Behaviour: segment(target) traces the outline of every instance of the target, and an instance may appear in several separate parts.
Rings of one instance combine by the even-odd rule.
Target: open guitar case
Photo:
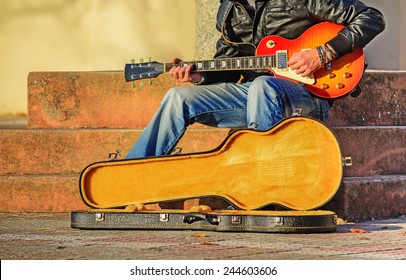
[[[246,129],[238,130],[228,135],[219,147],[207,152],[125,160],[118,160],[92,163],[81,172],[79,187],[82,199],[91,209],[87,211],[72,211],[71,216],[71,227],[79,229],[200,230],[241,232],[294,233],[324,233],[337,231],[337,216],[333,211],[318,210],[334,196],[341,184],[344,166],[350,165],[351,159],[342,157],[339,144],[333,133],[322,122],[306,117],[295,116],[283,120],[269,130],[262,132]],[[232,206],[227,209],[212,210],[210,205],[199,205],[187,210],[169,209],[154,210],[147,207],[152,204],[206,197],[217,197],[227,201]],[[273,205],[277,206],[278,211],[271,210]]]

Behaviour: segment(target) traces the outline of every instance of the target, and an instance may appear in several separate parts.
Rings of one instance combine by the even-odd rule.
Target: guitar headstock
[[[125,74],[125,78],[126,82],[142,79],[147,79],[154,78],[161,74],[165,72],[164,67],[164,63],[159,63],[155,61],[151,61],[149,62],[144,62],[127,64],[126,63],[124,72]]]

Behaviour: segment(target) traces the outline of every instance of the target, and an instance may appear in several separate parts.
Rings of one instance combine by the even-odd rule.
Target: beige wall
[[[26,86],[26,79],[29,72],[34,71],[120,70],[132,58],[146,58],[151,57],[155,60],[169,60],[173,57],[182,57],[186,59],[192,59],[194,55],[195,21],[195,2],[191,0],[0,0],[0,115],[9,114],[26,113],[27,109]]]
[[[387,1],[379,0],[364,0],[364,2],[381,10],[385,16],[386,24],[386,28],[383,33],[378,36],[371,44],[366,47],[365,51],[366,57],[370,66],[370,69],[395,70],[406,70],[406,21],[405,15],[406,13],[406,0],[391,0]]]
[[[211,17],[216,13],[212,6],[217,6],[218,0],[0,0],[0,115],[27,113],[26,80],[29,71],[76,71],[121,70],[124,64],[132,58],[149,58],[159,61],[167,61],[174,57],[193,59],[195,55],[206,56],[208,46],[202,43],[210,41],[210,36],[219,36],[212,32],[204,36],[198,36],[198,46],[195,53],[195,17],[198,12]],[[363,0],[366,2],[381,9],[384,13],[388,23],[386,31],[376,39],[365,50],[371,69],[383,69],[393,70],[406,69],[406,36],[404,31],[406,27],[406,0]],[[197,31],[201,33],[207,30],[214,30],[199,24]]]

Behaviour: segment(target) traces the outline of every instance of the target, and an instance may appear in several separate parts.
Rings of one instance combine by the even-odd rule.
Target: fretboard
[[[206,71],[215,71],[238,70],[255,70],[272,68],[276,67],[280,69],[283,69],[287,68],[287,63],[288,59],[287,54],[288,53],[282,52],[276,55],[266,56],[251,56],[247,57],[227,58],[208,60],[203,60],[191,62],[182,62],[177,64],[169,63],[165,63],[165,72],[169,71],[173,66],[178,66],[185,67],[191,64],[195,65],[192,70],[197,72]]]

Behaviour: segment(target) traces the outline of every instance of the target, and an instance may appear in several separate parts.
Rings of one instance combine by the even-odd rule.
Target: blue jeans
[[[316,118],[323,121],[327,119],[329,108],[329,102],[313,95],[300,84],[296,82],[270,76],[260,76],[253,81],[241,84],[233,83],[219,83],[210,85],[194,86],[184,86],[171,88],[164,97],[155,115],[132,148],[125,159],[165,155],[171,153],[189,125],[198,122],[209,126],[234,128],[247,127],[257,130],[268,130],[282,119],[291,116],[298,108],[302,109],[302,115]]]

